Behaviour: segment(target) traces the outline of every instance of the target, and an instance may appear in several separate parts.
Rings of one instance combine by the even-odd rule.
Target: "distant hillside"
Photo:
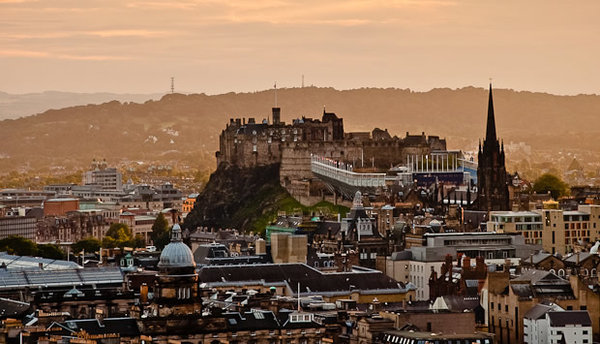
[[[0,120],[5,119],[17,118],[36,114],[51,109],[59,109],[72,106],[92,104],[99,104],[114,100],[125,102],[142,102],[153,99],[158,100],[164,94],[126,94],[104,93],[81,93],[50,91],[40,93],[18,94],[11,94],[0,91]]]
[[[75,106],[23,118],[0,121],[0,173],[22,166],[34,167],[55,164],[70,167],[87,165],[92,158],[103,157],[113,161],[125,159],[134,160],[175,160],[214,165],[214,153],[218,146],[218,136],[231,117],[254,117],[259,121],[270,116],[275,93],[271,90],[253,93],[233,93],[211,96],[200,94],[169,94],[156,101],[147,101],[141,104],[113,101],[99,105]],[[487,101],[487,89],[468,87],[456,90],[446,89],[435,89],[428,92],[414,92],[409,90],[369,88],[341,91],[330,88],[309,87],[278,90],[278,102],[282,110],[282,120],[288,122],[300,116],[320,117],[324,104],[328,111],[343,117],[346,131],[366,131],[375,127],[388,128],[393,135],[404,136],[405,132],[418,133],[423,132],[448,138],[448,148],[475,149],[479,138],[484,136]],[[494,91],[494,96],[498,134],[506,141],[525,142],[535,150],[567,149],[600,152],[600,95],[561,96],[499,89]]]

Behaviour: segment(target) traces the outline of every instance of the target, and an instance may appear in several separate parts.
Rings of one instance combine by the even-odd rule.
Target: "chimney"
[[[148,302],[148,285],[145,283],[143,283],[140,287],[140,299],[141,303],[145,303]]]
[[[580,254],[578,251],[576,254],[576,263],[579,268],[580,260]]]
[[[479,272],[483,272],[487,270],[487,267],[482,256],[478,256],[477,258],[476,256],[476,271]]]
[[[465,255],[465,257],[463,259],[463,269],[467,269],[467,270],[471,268],[471,258],[469,256]]]

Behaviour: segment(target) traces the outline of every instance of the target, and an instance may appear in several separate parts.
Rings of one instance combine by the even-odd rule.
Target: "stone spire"
[[[492,90],[492,86],[490,82],[489,89],[488,112],[487,118],[486,137],[485,141],[486,141],[490,144],[497,140],[496,133],[495,119],[494,112],[493,99]]]

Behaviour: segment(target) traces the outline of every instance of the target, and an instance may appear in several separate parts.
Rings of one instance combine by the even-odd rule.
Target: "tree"
[[[159,213],[152,227],[151,239],[156,247],[161,250],[169,243],[170,239],[169,225],[168,222],[164,216],[163,213]]]
[[[65,254],[63,250],[57,245],[53,244],[40,244],[42,245],[37,245],[37,255],[40,257],[51,259],[63,259],[65,258]]]
[[[11,254],[23,256],[35,256],[37,253],[37,245],[32,241],[19,236],[12,235],[4,239],[0,240],[0,251],[5,251]]]
[[[99,250],[102,243],[98,239],[91,237],[87,238],[85,238],[71,245],[71,248],[73,252],[78,253],[83,251],[88,252],[95,252]]]
[[[102,246],[105,248],[111,248],[118,247],[122,248],[126,246],[132,246],[133,240],[133,236],[130,228],[126,224],[120,223],[113,223],[109,228],[105,236],[102,241]]]
[[[145,247],[145,241],[144,237],[140,234],[136,234],[132,241],[132,245],[129,245],[135,248],[141,248]]]
[[[567,195],[568,189],[568,185],[562,181],[559,177],[549,173],[545,173],[535,180],[533,187],[533,191],[537,193],[546,193],[550,192],[552,198],[556,200],[561,196]]]

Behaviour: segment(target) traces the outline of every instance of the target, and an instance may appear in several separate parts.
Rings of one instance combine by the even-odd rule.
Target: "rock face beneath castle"
[[[319,182],[311,171],[311,155],[316,155],[351,164],[357,169],[363,168],[387,170],[393,166],[406,163],[406,156],[416,154],[425,155],[434,150],[446,150],[446,141],[437,136],[413,135],[406,134],[404,138],[393,137],[385,130],[375,129],[371,132],[344,132],[343,119],[324,111],[321,120],[302,117],[294,120],[290,125],[280,121],[280,108],[273,108],[272,122],[264,121],[258,124],[254,118],[244,119],[232,119],[220,135],[220,149],[216,154],[218,166],[225,163],[242,168],[256,167],[276,164],[280,165],[280,182],[295,198],[304,203],[311,203],[311,197],[319,197]]]

